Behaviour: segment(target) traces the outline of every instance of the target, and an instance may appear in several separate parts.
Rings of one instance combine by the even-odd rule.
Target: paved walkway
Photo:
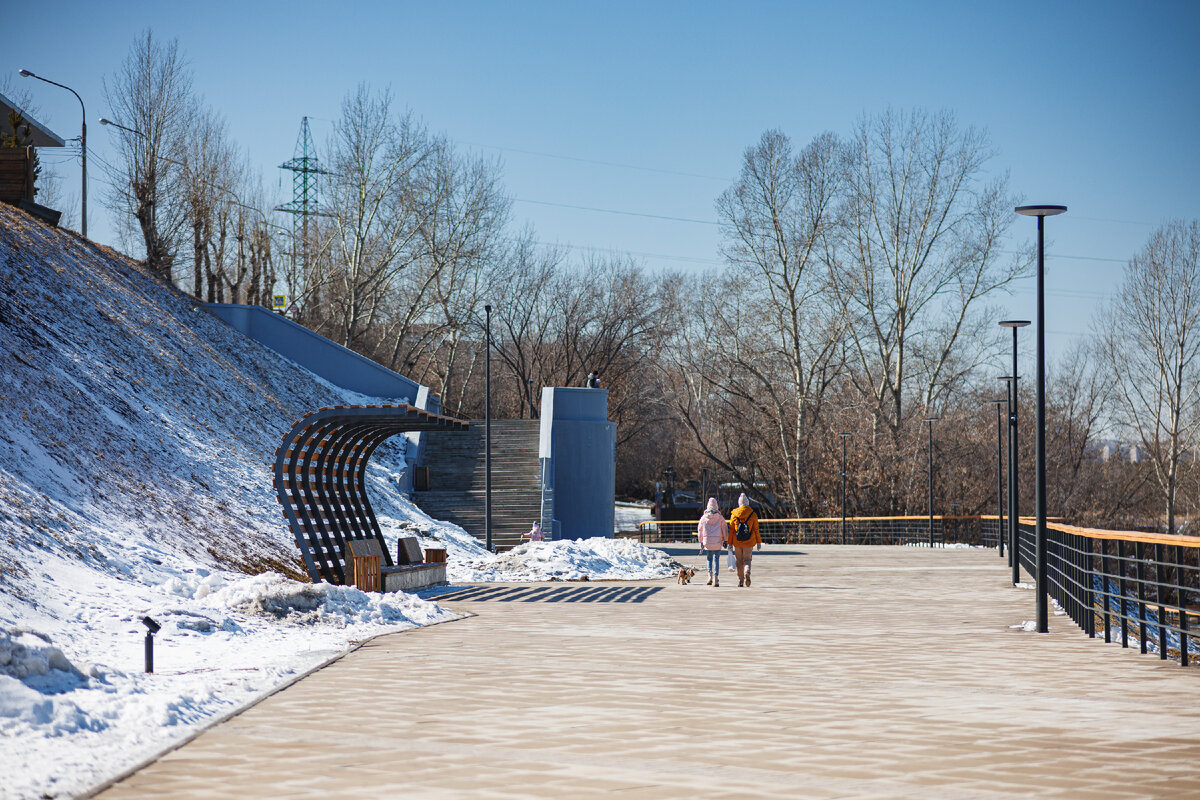
[[[102,794],[102,798],[400,798],[691,798],[1090,798],[1200,797],[1200,673],[1083,636],[1065,617],[1052,617],[1049,635],[1012,629],[1034,616],[1033,594],[1011,586],[994,551],[777,546],[757,555],[752,589],[654,582],[662,590],[612,597],[450,601],[478,617],[379,639],[193,741]],[[576,591],[614,584],[546,584],[547,588]]]

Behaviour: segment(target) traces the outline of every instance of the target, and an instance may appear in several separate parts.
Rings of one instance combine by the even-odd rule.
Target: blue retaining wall
[[[384,401],[402,401],[432,413],[441,413],[440,399],[426,387],[320,335],[293,321],[262,306],[209,303],[199,303],[203,308],[245,335],[338,387]],[[406,435],[405,460],[409,466],[400,478],[399,490],[406,493],[412,490],[412,466],[422,462],[425,434],[414,432]]]
[[[385,400],[403,400],[415,405],[421,385],[262,306],[202,303],[202,307],[241,332],[333,384],[354,392]]]

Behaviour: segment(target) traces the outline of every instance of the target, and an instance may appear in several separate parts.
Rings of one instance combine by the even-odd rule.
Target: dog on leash
[[[695,575],[695,569],[685,566],[681,566],[678,573],[677,582],[681,585],[687,585]]]

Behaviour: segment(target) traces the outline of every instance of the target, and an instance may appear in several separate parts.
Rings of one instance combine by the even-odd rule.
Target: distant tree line
[[[772,129],[744,151],[737,180],[716,199],[724,266],[707,274],[653,273],[621,253],[575,256],[566,248],[538,244],[535,231],[514,229],[499,162],[461,152],[383,92],[361,84],[346,95],[324,152],[321,215],[309,220],[306,240],[271,225],[262,184],[219,116],[198,99],[176,42],[162,44],[147,30],[106,87],[111,112],[137,134],[123,133],[109,198],[156,272],[202,300],[267,304],[273,292],[286,293],[297,321],[434,389],[449,413],[475,418],[483,414],[484,306],[491,305],[493,412],[500,417],[537,416],[542,385],[582,385],[589,372],[599,372],[618,431],[618,492],[646,498],[664,468],[741,484],[772,515],[824,516],[840,513],[842,434],[847,434],[848,507],[852,515],[915,514],[926,511],[927,416],[940,417],[934,425],[935,513],[981,514],[995,511],[998,382],[1011,342],[1000,334],[998,302],[1011,283],[1031,270],[1031,250],[1011,251],[1014,198],[1005,179],[988,170],[994,154],[986,132],[960,124],[950,113],[890,110],[860,118],[846,137],[824,132],[803,145]],[[1048,371],[1049,512],[1083,524],[1181,529],[1191,522],[1200,487],[1195,461],[1200,374],[1200,222],[1165,224],[1130,263],[1122,287],[1089,338]],[[1020,395],[1022,507],[1032,507],[1033,386],[1025,380]],[[1108,440],[1123,443],[1112,458],[1102,457]]]

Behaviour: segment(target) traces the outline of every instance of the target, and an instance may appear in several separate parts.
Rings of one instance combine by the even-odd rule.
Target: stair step
[[[432,432],[427,435],[422,466],[429,468],[430,490],[414,493],[414,500],[421,509],[430,515],[459,525],[481,541],[485,538],[487,465],[484,420],[470,420],[471,430],[465,433]],[[502,549],[517,545],[533,520],[539,517],[541,508],[540,467],[540,420],[493,420],[491,424],[491,499],[493,544]]]

